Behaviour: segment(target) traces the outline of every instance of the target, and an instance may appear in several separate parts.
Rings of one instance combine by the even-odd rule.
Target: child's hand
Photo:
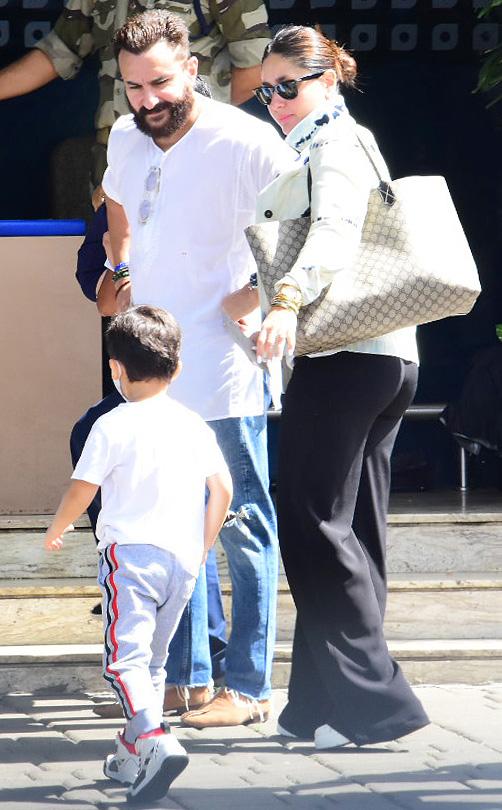
[[[63,546],[63,535],[58,536],[54,537],[48,530],[45,536],[44,546],[46,551],[60,551]]]

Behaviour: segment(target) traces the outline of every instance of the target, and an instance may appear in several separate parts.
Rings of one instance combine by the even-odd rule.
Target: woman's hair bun
[[[339,55],[340,73],[339,80],[341,84],[352,86],[354,85],[357,74],[357,65],[356,61],[352,55],[342,47],[338,46]]]
[[[353,86],[357,75],[357,64],[355,59],[344,47],[333,40],[328,39],[322,32],[320,27],[316,26],[315,31],[317,36],[322,44],[322,46],[331,52],[333,60],[333,67],[336,71],[339,83],[344,85]]]
[[[293,25],[287,25],[277,31],[272,40],[267,44],[262,61],[266,59],[269,54],[275,53],[291,60],[309,72],[323,71],[333,69],[340,84],[354,86],[357,73],[357,65],[353,56],[342,46],[325,36],[318,25],[314,27]]]

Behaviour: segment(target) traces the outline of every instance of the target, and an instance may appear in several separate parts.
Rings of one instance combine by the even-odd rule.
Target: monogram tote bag
[[[401,328],[468,313],[472,308],[481,290],[476,266],[444,178],[439,176],[407,177],[388,183],[383,179],[364,144],[359,142],[379,177],[379,186],[371,191],[359,249],[353,265],[336,273],[332,282],[317,299],[299,311],[295,354],[302,355],[340,348],[357,341],[377,337]],[[295,262],[312,223],[309,216],[283,221],[271,221],[250,226],[246,230],[246,235],[257,265],[261,296],[266,309],[275,292],[275,284]]]

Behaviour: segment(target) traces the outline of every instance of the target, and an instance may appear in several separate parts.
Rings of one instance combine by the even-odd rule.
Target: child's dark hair
[[[119,361],[124,367],[131,382],[141,381],[156,378],[169,380],[177,369],[180,354],[181,332],[178,324],[171,314],[160,308],[144,305],[132,308],[114,317],[106,333],[106,345],[110,358]]]

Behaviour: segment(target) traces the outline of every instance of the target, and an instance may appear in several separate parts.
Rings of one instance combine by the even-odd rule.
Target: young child
[[[98,519],[99,583],[103,594],[104,647],[104,676],[116,692],[126,719],[125,729],[117,736],[116,753],[108,756],[103,767],[106,776],[129,785],[128,801],[143,802],[161,798],[188,763],[186,751],[161,720],[168,646],[192,590],[200,568],[225,519],[232,497],[232,481],[213,432],[199,416],[165,395],[170,383],[180,373],[180,329],[172,316],[159,308],[139,306],[114,317],[106,335],[112,375],[126,402],[99,418],[93,427],[64,496],[44,539],[48,552],[62,548],[64,529],[85,511],[100,485],[102,492],[102,508]],[[206,487],[210,495],[205,505]]]

